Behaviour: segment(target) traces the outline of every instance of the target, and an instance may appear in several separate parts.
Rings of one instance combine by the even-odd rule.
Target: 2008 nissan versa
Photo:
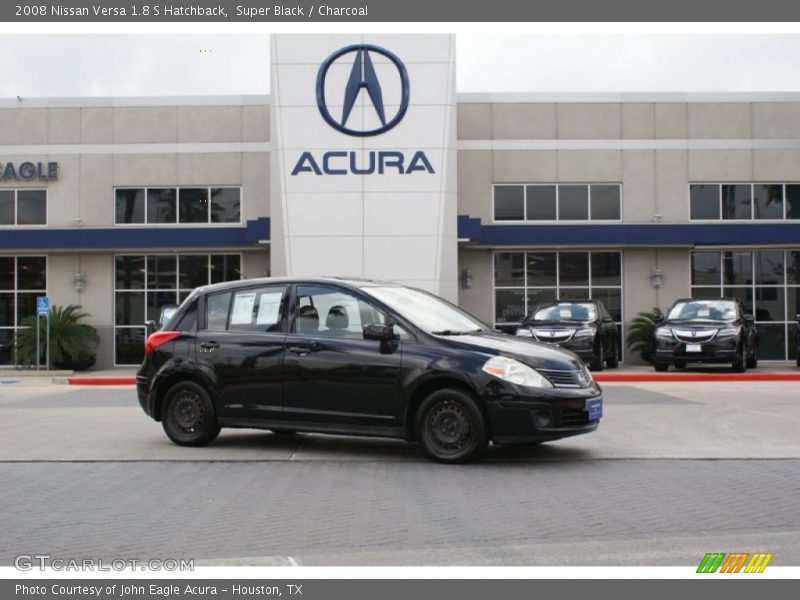
[[[138,398],[146,414],[161,422],[167,435],[178,445],[197,446],[213,442],[222,427],[270,429],[276,433],[312,432],[391,437],[418,442],[428,456],[440,462],[466,462],[479,457],[489,444],[536,443],[595,431],[602,415],[601,390],[578,357],[569,351],[499,333],[457,307],[427,292],[396,284],[364,280],[271,278],[213,285],[196,289],[160,330],[148,337],[145,359],[137,375]]]

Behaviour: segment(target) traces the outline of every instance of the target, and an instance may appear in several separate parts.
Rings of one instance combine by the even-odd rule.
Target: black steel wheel
[[[476,459],[485,451],[489,438],[485,419],[481,410],[475,399],[466,392],[456,389],[444,389],[432,393],[422,402],[417,413],[416,428],[417,437],[425,453],[435,461],[447,463],[465,463]]]
[[[178,383],[168,390],[162,409],[162,425],[167,436],[176,444],[187,446],[202,446],[211,443],[219,434],[220,428],[216,421],[213,405],[209,396],[205,389],[196,383],[187,381]]]

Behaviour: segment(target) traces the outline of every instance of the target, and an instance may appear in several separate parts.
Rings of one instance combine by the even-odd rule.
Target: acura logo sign
[[[408,108],[410,94],[409,79],[405,66],[395,54],[378,46],[366,44],[357,44],[345,47],[335,52],[322,63],[318,72],[316,84],[317,105],[322,116],[328,124],[339,131],[348,135],[364,137],[378,135],[395,127],[403,118]],[[387,115],[382,86],[372,60],[375,54],[389,59],[396,69],[399,78],[400,102],[393,115]],[[326,97],[326,80],[333,65],[350,61],[352,56],[352,64],[347,82],[339,97],[333,98]],[[362,89],[365,90],[371,105],[365,106],[365,110],[373,109],[381,126],[369,129],[360,128],[350,116]],[[329,102],[335,107],[341,106],[341,114],[332,114]]]

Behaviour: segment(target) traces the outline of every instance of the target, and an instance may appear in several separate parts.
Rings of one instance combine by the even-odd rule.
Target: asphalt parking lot
[[[495,447],[479,465],[441,466],[425,460],[415,446],[395,441],[317,435],[277,436],[268,432],[226,430],[207,448],[181,448],[170,444],[159,426],[141,413],[132,388],[59,386],[31,381],[0,386],[0,564],[10,564],[17,553],[45,552],[66,557],[192,557],[200,564],[641,564],[674,565],[696,564],[706,551],[773,551],[773,564],[800,565],[800,396],[796,382],[749,382],[604,384],[604,420],[596,433],[534,447]]]

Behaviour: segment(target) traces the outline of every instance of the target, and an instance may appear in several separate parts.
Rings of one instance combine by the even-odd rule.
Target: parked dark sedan
[[[731,363],[735,372],[757,367],[757,333],[753,317],[746,313],[740,301],[732,298],[721,298],[708,300],[682,299],[675,302],[662,322],[656,327],[654,364],[656,371],[666,371],[671,364],[681,369],[689,363]]]
[[[574,352],[589,365],[592,370],[602,370],[605,365],[615,369],[618,365],[618,331],[615,323],[603,304],[597,300],[563,301],[558,300],[537,305],[519,327],[516,332],[517,336],[531,337],[536,341],[560,346]]]
[[[800,313],[794,316],[796,321],[795,329],[796,363],[797,366],[800,367]]]
[[[194,290],[163,328],[147,338],[145,359],[137,375],[137,393],[144,412],[162,423],[166,434],[177,444],[194,446],[213,442],[222,427],[265,428],[282,434],[301,431],[391,437],[418,441],[427,455],[441,462],[464,462],[478,457],[489,443],[535,443],[595,431],[602,414],[601,390],[578,358],[572,353],[501,334],[451,304],[424,291],[395,284],[360,280],[271,278],[213,285]]]

